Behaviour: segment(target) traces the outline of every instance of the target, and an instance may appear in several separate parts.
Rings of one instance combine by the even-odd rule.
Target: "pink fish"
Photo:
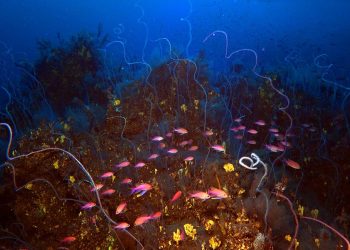
[[[187,134],[188,132],[188,130],[184,128],[175,128],[174,131],[175,132],[181,135]]]
[[[291,144],[287,141],[281,141],[281,144],[286,147],[291,147]]]
[[[212,130],[208,130],[204,132],[204,136],[212,136],[214,134]]]
[[[156,212],[150,215],[151,219],[154,220],[159,219],[161,217],[162,213],[159,211]]]
[[[266,144],[265,146],[269,151],[274,152],[278,152],[279,151],[279,147],[271,144]]]
[[[69,244],[70,243],[76,240],[76,237],[72,236],[68,236],[64,238],[60,241],[63,243]]]
[[[280,131],[276,128],[271,128],[268,130],[272,133],[277,133]]]
[[[210,198],[210,196],[207,192],[197,191],[191,194],[190,195],[191,199],[192,198],[200,199],[204,201]]]
[[[156,136],[152,138],[152,141],[157,142],[164,140],[165,139],[161,136]]]
[[[240,118],[236,118],[234,121],[238,123],[239,123],[243,120]]]
[[[159,154],[151,154],[148,158],[148,160],[153,160],[159,157]]]
[[[145,163],[143,162],[139,162],[133,167],[137,168],[141,168],[145,166]]]
[[[119,204],[116,209],[115,214],[117,215],[123,213],[125,211],[127,204],[126,202],[123,202]]]
[[[189,156],[185,158],[184,161],[188,162],[189,161],[193,161],[194,159],[194,157],[193,156]]]
[[[288,159],[284,161],[286,162],[285,163],[292,168],[296,169],[300,169],[301,168],[300,164],[292,160]]]
[[[238,127],[233,127],[229,129],[234,132],[238,132],[239,131]]]
[[[115,167],[119,168],[123,168],[129,166],[130,164],[130,162],[128,161],[124,161],[120,163],[115,166]]]
[[[111,177],[115,174],[113,172],[107,172],[103,174],[99,177],[104,179],[107,178]]]
[[[140,184],[131,189],[131,194],[138,193],[140,193],[140,196],[144,195],[146,192],[152,189],[152,186],[151,185],[147,183],[142,183],[144,184]]]
[[[242,140],[243,139],[243,135],[237,135],[233,137],[238,140]]]
[[[123,184],[130,184],[132,181],[132,179],[130,178],[125,178],[120,182]]]
[[[96,206],[96,203],[92,202],[89,202],[87,203],[80,208],[84,210],[90,209]]]
[[[181,197],[182,193],[181,191],[177,191],[173,196],[171,200],[170,199],[170,203],[172,203],[179,199]]]
[[[254,140],[249,140],[248,139],[247,144],[254,145],[256,144],[256,141]]]
[[[316,132],[317,130],[317,128],[316,127],[313,127],[309,128],[309,131],[312,132]]]
[[[255,123],[256,125],[261,126],[265,126],[266,125],[265,121],[261,120],[257,120]]]
[[[241,125],[236,128],[239,130],[245,130],[246,128],[246,126],[242,125]]]
[[[152,219],[152,217],[148,215],[143,215],[137,218],[136,219],[134,223],[135,227],[136,226],[142,225],[146,223],[151,219]]]
[[[190,151],[194,151],[198,150],[198,146],[195,145],[191,146],[188,150]]]
[[[108,189],[104,191],[100,194],[103,195],[111,195],[117,191],[113,189]]]
[[[169,138],[173,136],[173,133],[169,132],[166,134],[166,138],[167,137]]]
[[[158,146],[159,149],[162,149],[166,147],[166,144],[164,143],[160,143]]]
[[[123,230],[131,226],[127,223],[125,222],[121,222],[115,225],[117,226],[114,226],[114,229],[118,229]]]
[[[254,129],[249,129],[247,132],[251,134],[255,134],[254,135],[258,133],[258,131]]]
[[[189,141],[186,140],[181,142],[180,141],[179,146],[183,147],[189,144]]]
[[[101,184],[95,184],[95,187],[94,187],[89,191],[94,192],[99,190],[105,185]]]
[[[225,148],[221,145],[214,145],[212,146],[211,147],[211,148],[218,152],[225,152]]]
[[[228,196],[226,192],[220,189],[214,188],[216,187],[211,187],[208,191],[208,193],[211,197],[213,199],[219,199],[228,198]]]
[[[173,149],[169,149],[167,152],[170,154],[175,154],[179,151],[175,148],[171,148]]]

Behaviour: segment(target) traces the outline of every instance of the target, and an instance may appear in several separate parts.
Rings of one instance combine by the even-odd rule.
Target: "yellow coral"
[[[205,225],[205,229],[206,231],[211,230],[213,226],[215,223],[213,220],[209,220],[207,221],[206,221]]]
[[[118,99],[115,99],[113,102],[114,107],[115,106],[119,106],[121,103],[122,102]]]
[[[184,228],[186,235],[192,238],[192,240],[194,240],[196,236],[196,232],[197,234],[195,227],[194,229],[193,225],[189,224],[185,224],[184,227]]]
[[[75,177],[74,176],[70,176],[69,179],[71,183],[74,183],[75,181]]]
[[[181,106],[181,110],[184,112],[188,111],[187,110],[187,108],[186,104],[182,104]]]
[[[285,234],[285,240],[289,241],[290,242],[292,238],[291,235],[287,234],[286,236]]]
[[[299,215],[302,216],[303,216],[304,212],[304,207],[299,204],[298,207],[298,209],[297,210]]]
[[[312,211],[310,212],[312,217],[315,218],[317,218],[319,213],[319,210],[317,209],[312,209],[314,210],[310,210]]]
[[[234,170],[234,165],[231,163],[227,163],[223,165],[225,166],[222,168],[224,168],[226,172],[233,172]]]
[[[209,245],[211,249],[217,249],[219,246],[220,248],[221,242],[218,238],[217,236],[214,236],[210,238],[209,241]]]
[[[54,169],[58,169],[59,167],[59,162],[57,159],[53,164]]]
[[[173,232],[173,239],[176,243],[176,244],[180,243],[178,242],[181,241],[181,234],[179,229],[177,229],[176,232]]]

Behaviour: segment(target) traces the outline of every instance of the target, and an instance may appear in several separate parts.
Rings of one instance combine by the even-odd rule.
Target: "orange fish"
[[[175,148],[172,148],[167,151],[169,154],[175,154],[179,151]]]
[[[100,194],[102,195],[111,195],[117,191],[113,189],[108,189],[106,190],[105,191]]]
[[[158,212],[156,212],[150,215],[150,216],[152,220],[155,220],[160,218],[162,214],[159,210]]]
[[[93,202],[89,202],[87,203],[80,208],[84,210],[90,209],[96,206],[97,205]]]
[[[184,161],[187,161],[185,162],[189,161],[193,161],[194,159],[194,157],[193,156],[189,156],[185,158]]]
[[[146,183],[142,184],[140,184],[136,186],[133,189],[132,187],[131,194],[137,193],[140,193],[141,196],[145,194],[148,191],[152,189],[152,186],[150,184]]]
[[[284,161],[286,162],[285,163],[292,168],[296,169],[300,169],[301,168],[300,164],[292,160],[288,159]]]
[[[181,197],[182,193],[181,191],[177,191],[173,196],[170,202],[171,203],[175,202],[175,201]]]
[[[126,178],[122,180],[121,183],[124,184],[129,184],[133,181],[132,180],[131,178]]]
[[[211,187],[208,191],[208,193],[211,197],[213,199],[219,199],[228,198],[228,196],[226,192],[220,189],[214,188],[216,187]]]
[[[76,237],[72,236],[68,236],[64,238],[60,241],[63,243],[70,243],[76,240]]]
[[[106,178],[111,177],[115,174],[112,172],[107,172],[103,174],[99,177],[102,178]]]
[[[136,226],[142,225],[146,223],[151,219],[152,219],[152,217],[148,215],[143,215],[137,218],[136,219],[134,223],[135,227]]]
[[[125,211],[127,204],[126,202],[123,202],[121,203],[117,206],[115,214],[117,215]]]
[[[174,131],[175,132],[181,135],[187,134],[188,132],[188,130],[184,128],[175,128]]]
[[[192,198],[200,199],[204,201],[210,198],[210,196],[207,192],[197,191],[191,194],[190,195],[191,199]]]
[[[190,151],[194,151],[198,150],[198,146],[195,145],[191,146],[188,150]]]
[[[225,152],[225,148],[221,145],[214,145],[212,146],[211,147],[211,148],[218,152]]]
[[[126,222],[121,222],[115,225],[117,226],[114,226],[114,229],[119,229],[123,230],[131,226]]]
[[[92,192],[94,192],[99,190],[105,185],[101,184],[96,184],[95,187],[90,190]]]

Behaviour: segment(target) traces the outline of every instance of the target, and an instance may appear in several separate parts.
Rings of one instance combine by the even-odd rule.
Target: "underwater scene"
[[[241,250],[350,249],[350,0],[113,0],[98,1],[88,0],[0,0],[0,249],[89,249],[99,250],[130,249]]]

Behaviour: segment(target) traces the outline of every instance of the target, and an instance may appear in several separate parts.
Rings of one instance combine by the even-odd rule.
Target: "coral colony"
[[[344,89],[344,97],[339,116],[329,123],[330,112],[326,104],[318,113],[306,113],[297,108],[310,102],[317,106],[317,100],[302,90],[283,84],[278,73],[260,72],[258,52],[245,48],[229,52],[229,35],[223,30],[214,30],[203,39],[203,46],[210,42],[221,43],[224,37],[224,62],[231,63],[236,56],[252,58],[253,65],[235,65],[234,70],[238,72],[244,69],[254,74],[237,79],[233,82],[223,78],[219,88],[212,88],[204,54],[190,59],[191,25],[188,16],[181,19],[189,28],[189,39],[183,56],[176,54],[170,41],[165,37],[155,40],[169,53],[167,61],[153,67],[144,60],[148,42],[148,24],[142,20],[144,10],[137,4],[142,14],[136,21],[146,29],[145,45],[139,60],[131,61],[126,52],[126,41],[119,39],[111,41],[100,34],[81,34],[55,47],[46,42],[40,42],[41,57],[33,72],[25,65],[21,65],[23,80],[33,84],[23,101],[7,88],[3,87],[8,99],[5,110],[1,112],[0,134],[4,142],[6,159],[2,165],[1,196],[4,200],[2,214],[7,214],[1,223],[0,243],[7,249],[264,249],[350,249],[348,209],[344,201],[349,193],[346,189],[349,167],[345,168],[349,146],[336,131],[342,131],[344,137],[348,136],[349,128],[342,113],[350,89],[329,80],[326,75],[332,65],[322,65],[320,60],[327,55],[318,55],[314,61],[316,67],[324,69],[321,80],[330,86]],[[57,120],[34,125],[34,114],[43,105]],[[334,206],[333,216],[308,200],[313,192],[328,208]],[[123,60],[117,65],[112,65],[110,58],[113,49],[123,52]],[[125,81],[130,74],[140,76],[130,82]],[[338,163],[334,159],[335,155],[340,157]],[[296,90],[301,93],[291,97]]]

